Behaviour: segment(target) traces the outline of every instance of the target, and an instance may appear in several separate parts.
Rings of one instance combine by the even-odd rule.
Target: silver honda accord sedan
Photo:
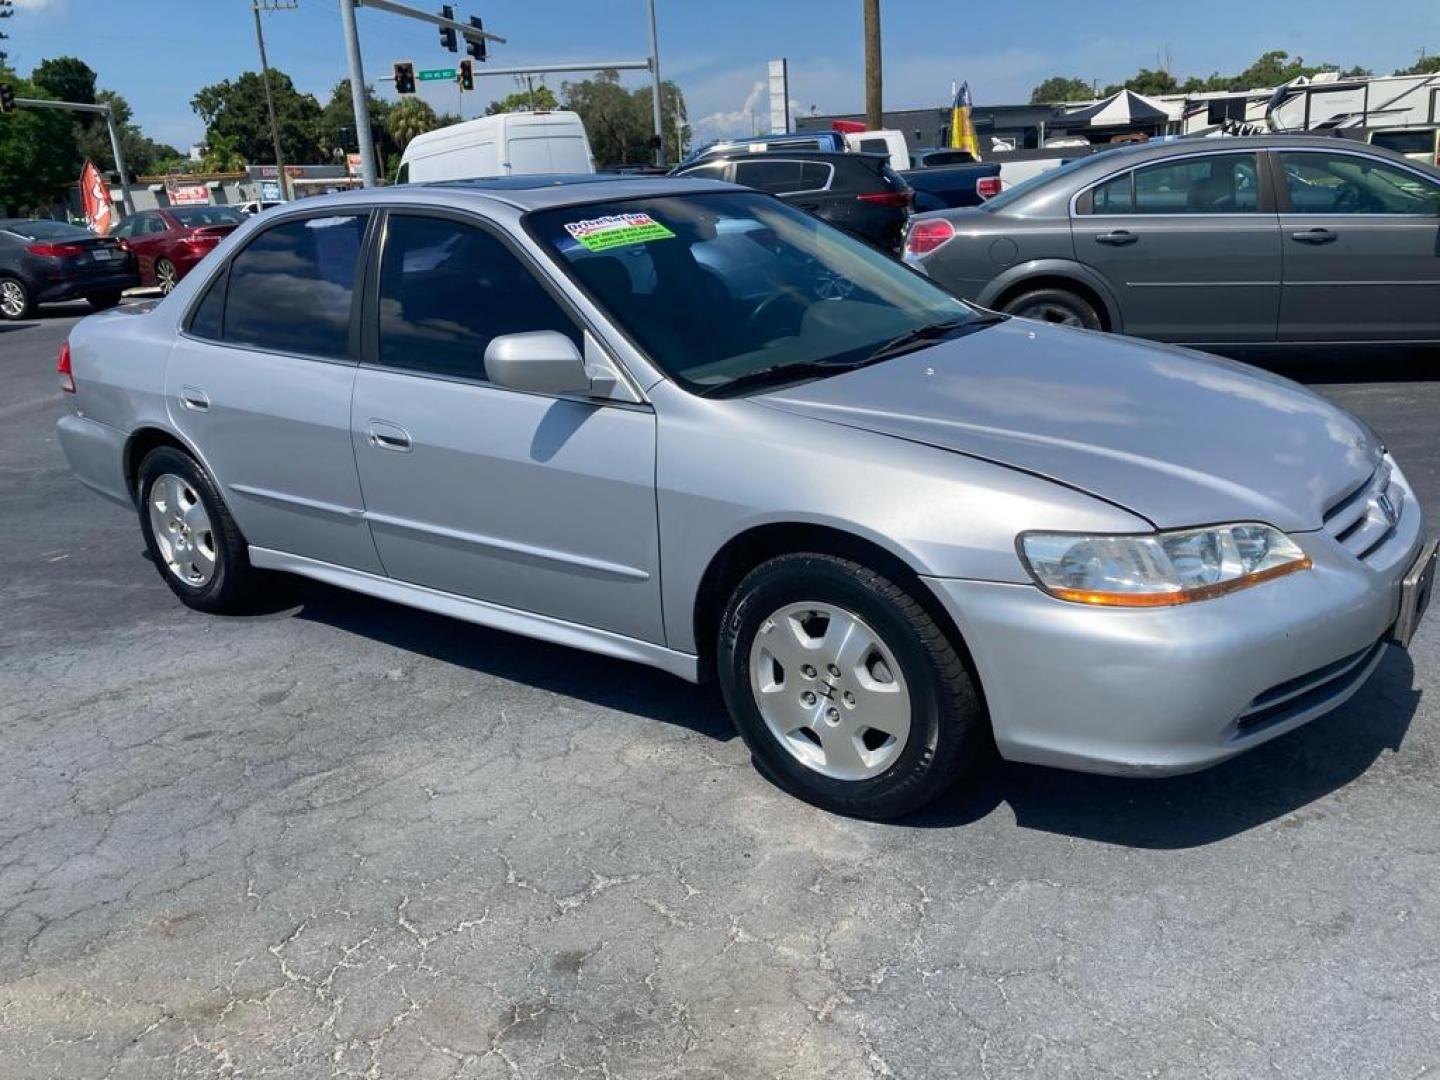
[[[158,305],[93,315],[74,328],[58,364],[72,403],[58,434],[74,473],[92,489],[132,508],[159,573],[184,604],[209,613],[241,609],[281,571],[464,620],[662,668],[691,681],[714,676],[759,768],[788,790],[834,811],[879,818],[912,811],[953,785],[991,738],[1004,758],[1102,772],[1159,775],[1203,768],[1293,729],[1347,700],[1393,645],[1406,645],[1428,598],[1436,553],[1405,475],[1366,426],[1296,384],[1238,364],[1176,349],[982,313],[869,247],[771,197],[711,181],[542,177],[371,190],[305,200],[244,224]]]

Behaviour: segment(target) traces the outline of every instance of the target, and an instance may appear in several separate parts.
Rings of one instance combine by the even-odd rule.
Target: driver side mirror
[[[592,381],[580,352],[570,338],[560,332],[547,330],[503,335],[492,338],[485,352],[484,363],[488,379],[496,385],[518,391],[546,394],[589,394],[592,389]]]

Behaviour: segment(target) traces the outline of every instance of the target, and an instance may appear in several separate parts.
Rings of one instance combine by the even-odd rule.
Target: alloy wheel
[[[911,728],[911,697],[899,664],[881,636],[854,612],[831,603],[805,602],[782,606],[761,623],[749,654],[750,687],[758,710],[775,739],[801,764],[829,778],[851,781],[865,780],[880,774],[892,765],[905,748]]]
[[[168,259],[159,259],[155,266],[157,281],[162,294],[168,296],[174,289],[179,279],[174,265]]]
[[[215,537],[208,514],[197,492],[187,479],[171,473],[165,473],[158,477],[151,486],[149,500],[149,519],[156,546],[169,572],[188,586],[203,587],[213,578],[217,563]]]
[[[1079,313],[1065,305],[1043,301],[1028,305],[1012,313],[1019,317],[1052,324],[1083,328],[1085,324]]]
[[[26,310],[27,301],[23,286],[12,280],[0,281],[0,312],[9,318],[14,319],[20,318]]]

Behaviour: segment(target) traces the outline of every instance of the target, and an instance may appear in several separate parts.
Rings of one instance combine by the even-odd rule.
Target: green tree
[[[341,160],[346,153],[356,152],[358,148],[350,80],[346,78],[337,83],[322,111],[319,126],[319,138],[321,149],[327,160]],[[388,159],[399,150],[388,131],[388,119],[395,105],[375,96],[370,86],[366,87],[367,103],[373,136],[380,144],[381,156]]]
[[[42,60],[32,73],[32,81],[46,91],[47,95],[58,100],[84,104],[96,103],[97,85],[97,73],[80,59],[68,56]]]
[[[239,154],[249,163],[274,164],[275,160],[263,80],[259,73],[246,71],[236,78],[201,88],[192,99],[192,108],[207,125],[207,142],[214,143],[217,136],[233,139]],[[321,108],[314,96],[297,91],[288,75],[272,67],[270,79],[283,151],[288,164],[314,163],[321,158],[320,136]]]
[[[1440,73],[1440,54],[1432,55],[1427,55],[1422,52],[1416,63],[1404,69],[1397,71],[1397,75],[1419,75]]]
[[[391,109],[387,121],[387,129],[390,136],[401,150],[415,137],[441,126],[435,111],[428,103],[417,97],[411,96],[402,100]]]
[[[66,113],[54,110],[20,108],[0,119],[0,207],[7,214],[20,214],[47,209],[63,199],[66,187],[78,179],[78,169],[74,168],[75,152],[71,119]],[[49,98],[51,94],[30,80],[21,79],[12,71],[0,67],[0,78],[12,84],[17,97]]]
[[[1032,90],[1030,100],[1032,104],[1056,103],[1070,101],[1090,100],[1093,96],[1093,88],[1091,82],[1075,77],[1053,76],[1043,81]]]
[[[232,136],[217,134],[210,137],[200,164],[202,170],[206,172],[229,173],[244,171],[247,163],[246,157],[240,152],[237,140]]]
[[[528,111],[542,111],[559,109],[559,103],[553,91],[547,86],[542,84],[534,87],[533,91],[527,90],[518,91],[488,105],[486,111],[487,115]]]
[[[620,85],[618,71],[608,68],[589,80],[562,83],[562,94],[566,107],[576,112],[583,120],[595,159],[604,166],[647,161],[651,154],[648,143],[653,133],[652,91],[649,86],[630,92]],[[677,131],[682,143],[688,141],[690,134],[683,94],[673,82],[664,82],[661,87],[662,123],[668,144],[673,150]]]

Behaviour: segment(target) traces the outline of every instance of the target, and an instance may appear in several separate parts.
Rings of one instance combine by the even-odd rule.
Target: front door
[[[1279,221],[1254,152],[1192,155],[1126,171],[1099,184],[1077,199],[1071,227],[1077,260],[1097,270],[1110,284],[1121,309],[1124,333],[1161,340],[1191,343],[1270,342],[1276,338],[1281,276]]]
[[[372,326],[374,336],[356,380],[352,411],[353,440],[371,532],[387,573],[395,579],[658,643],[662,642],[655,477],[656,419],[647,406],[515,392],[487,383],[483,358],[490,339],[508,333],[555,329],[581,343],[578,325],[515,252],[492,232],[454,217],[391,213],[386,226]]]
[[[1276,154],[1283,183],[1284,288],[1281,309],[1281,339],[1289,341],[1440,341],[1440,183],[1400,163],[1357,152],[1338,150],[1286,150]]]
[[[351,333],[354,286],[368,215],[333,214],[277,223],[256,236],[212,282],[174,348],[166,375],[166,398],[173,424],[201,454],[249,544],[375,573],[382,573],[365,521],[350,434],[350,402],[357,364],[358,336]]]

